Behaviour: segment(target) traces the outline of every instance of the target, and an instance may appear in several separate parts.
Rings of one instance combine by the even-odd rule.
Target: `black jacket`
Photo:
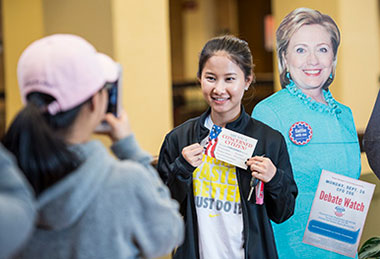
[[[374,107],[363,138],[363,142],[364,150],[366,153],[369,164],[371,168],[380,180],[380,91],[379,91],[376,102]]]
[[[260,259],[260,258],[273,259],[278,258],[270,220],[280,223],[292,216],[295,208],[295,201],[298,191],[293,176],[285,141],[282,135],[268,126],[250,117],[242,108],[241,115],[234,122],[227,124],[226,128],[254,138],[258,140],[253,156],[264,154],[269,157],[277,168],[277,172],[270,182],[265,184],[264,191],[264,205],[256,205],[254,196],[247,202],[250,185],[251,174],[237,167],[237,177],[241,198],[244,232],[244,240],[245,258]],[[185,219],[186,228],[185,241],[176,251],[173,258],[187,258],[192,259],[199,258],[198,237],[198,226],[193,192],[192,173],[196,168],[190,165],[181,154],[183,148],[194,143],[198,143],[208,135],[209,131],[204,125],[204,121],[210,113],[210,109],[199,117],[191,119],[174,129],[166,136],[159,155],[158,170],[163,181],[168,185],[172,195],[180,204],[180,210]]]

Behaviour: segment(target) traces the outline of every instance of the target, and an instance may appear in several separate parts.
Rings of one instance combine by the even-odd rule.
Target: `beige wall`
[[[352,110],[357,129],[360,133],[364,131],[369,119],[379,88],[379,73],[380,69],[379,50],[380,45],[379,38],[379,16],[378,1],[374,0],[366,1],[366,4],[359,4],[354,0],[339,0],[338,24],[340,25],[342,36],[342,42],[338,64],[337,76],[339,79],[339,96],[338,100],[349,106]],[[362,157],[362,174],[371,173],[365,154],[363,152]]]
[[[57,33],[70,33],[79,35],[83,37],[94,45],[98,51],[102,52],[113,57],[113,37],[111,5],[112,1],[106,0],[42,0],[43,4],[44,30],[44,34],[47,35]]]
[[[141,0],[137,1],[131,0],[114,0],[112,8],[113,17],[114,43],[114,54],[116,59],[124,65],[124,99],[125,107],[132,123],[132,127],[136,134],[141,145],[153,154],[157,156],[163,139],[166,133],[172,129],[172,97],[170,71],[169,13],[167,0]]]
[[[16,76],[17,60],[26,46],[33,41],[43,36],[44,32],[43,25],[42,0],[2,0],[3,22],[3,32],[4,54],[4,63],[5,89],[6,99],[5,97],[6,120],[7,126],[9,124],[21,106],[21,101]]]
[[[24,48],[32,41],[45,35],[56,33],[73,33],[83,36],[95,46],[98,50],[111,56],[123,65],[123,104],[128,113],[133,129],[142,147],[154,155],[157,155],[164,136],[172,127],[172,101],[170,71],[168,0],[142,0],[138,1],[130,0],[32,0],[3,0],[4,28],[6,99],[7,125],[21,107],[16,77],[16,67],[18,58]],[[101,138],[104,142],[109,143],[108,138]]]
[[[183,80],[187,80],[191,81],[196,79],[198,66],[198,61],[199,55],[205,43],[211,38],[226,33],[226,30],[233,34],[238,34],[238,26],[237,7],[236,0],[203,0],[201,1],[195,1],[197,5],[193,8],[182,8],[182,14],[183,50],[184,54],[183,57],[184,61],[183,70]]]
[[[194,80],[196,77],[198,65],[198,60],[199,54],[203,46],[211,37],[215,36],[215,23],[216,19],[215,6],[215,0],[203,0],[201,1],[197,1],[197,7],[193,9],[188,9],[184,10],[183,17],[183,27],[184,49],[184,74],[185,80]]]
[[[352,109],[356,125],[359,130],[364,130],[368,122],[379,87],[378,81],[380,68],[379,51],[379,36],[378,31],[379,27],[378,18],[378,0],[367,0],[364,4],[360,4],[355,0],[339,0],[338,22],[342,32],[342,45],[340,49],[340,56],[338,62],[339,66],[339,70],[337,75],[340,79],[340,91],[339,100],[346,104]]]

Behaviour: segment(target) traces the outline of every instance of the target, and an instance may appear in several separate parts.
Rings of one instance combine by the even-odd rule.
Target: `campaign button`
[[[311,139],[313,134],[311,126],[307,123],[302,121],[301,121],[294,123],[290,128],[289,133],[289,137],[292,142],[297,145],[304,145],[310,142]]]

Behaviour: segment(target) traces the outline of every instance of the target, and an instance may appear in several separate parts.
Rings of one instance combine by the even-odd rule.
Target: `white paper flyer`
[[[213,157],[219,160],[236,166],[247,170],[247,166],[245,163],[252,155],[257,143],[257,140],[248,136],[233,131],[225,128],[218,127],[217,129],[213,129],[210,135],[210,138],[205,148],[205,154],[209,156]]]
[[[323,169],[313,202],[308,221],[302,242],[318,247],[341,254],[351,257],[355,257],[364,225],[367,214],[374,191],[375,185],[366,182],[330,172]]]

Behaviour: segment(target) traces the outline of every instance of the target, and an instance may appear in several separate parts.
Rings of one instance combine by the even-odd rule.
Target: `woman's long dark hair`
[[[28,97],[28,104],[21,110],[12,123],[5,135],[2,141],[5,147],[15,155],[19,166],[34,189],[37,196],[47,188],[60,180],[77,168],[81,163],[77,155],[68,149],[68,145],[63,138],[63,134],[72,125],[80,110],[83,104],[65,112],[59,112],[55,116],[41,110],[54,100],[51,96],[40,93],[31,93]]]

